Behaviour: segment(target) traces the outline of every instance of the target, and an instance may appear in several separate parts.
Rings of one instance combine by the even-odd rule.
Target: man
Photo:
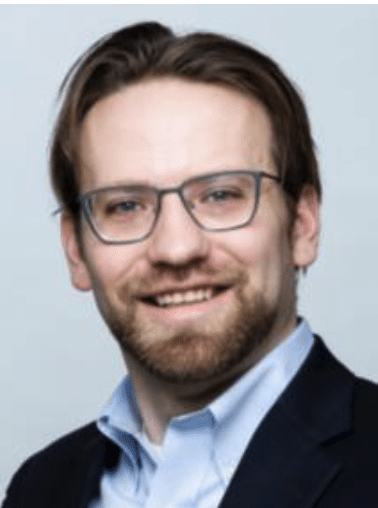
[[[321,187],[306,110],[297,92],[273,60],[242,44],[215,34],[196,33],[178,37],[160,24],[148,23],[128,27],[98,42],[75,66],[65,83],[65,94],[52,145],[51,170],[54,189],[61,204],[61,232],[73,284],[78,290],[92,290],[100,311],[120,347],[129,373],[114,393],[98,421],[68,435],[27,461],[12,480],[3,508],[234,507],[377,507],[378,495],[375,486],[378,445],[377,390],[374,384],[356,378],[332,356],[320,338],[312,335],[308,323],[296,314],[296,286],[298,275],[315,261],[318,248]]]

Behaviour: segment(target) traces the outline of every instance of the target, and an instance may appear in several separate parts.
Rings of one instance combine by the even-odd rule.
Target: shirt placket
[[[151,483],[150,491],[145,508],[178,508],[190,506],[194,506],[194,502],[197,498],[198,490],[205,476],[208,471],[212,447],[213,431],[213,420],[209,411],[204,414],[172,422],[166,434],[164,446],[160,461]]]

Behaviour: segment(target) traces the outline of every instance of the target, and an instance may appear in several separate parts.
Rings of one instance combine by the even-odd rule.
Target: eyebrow
[[[104,185],[97,186],[91,189],[84,191],[84,193],[92,192],[105,189],[114,189],[126,187],[130,188],[131,187],[137,188],[142,187],[146,187],[150,188],[157,187],[151,183],[139,181],[123,180],[117,180],[117,181],[105,183]]]

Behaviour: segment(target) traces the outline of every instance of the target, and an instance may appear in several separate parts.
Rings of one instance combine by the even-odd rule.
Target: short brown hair
[[[67,75],[60,90],[63,101],[54,132],[51,149],[50,163],[51,179],[54,191],[62,208],[70,212],[77,218],[78,209],[76,199],[79,195],[77,139],[82,122],[89,109],[99,100],[130,84],[149,78],[170,76],[198,82],[225,85],[253,97],[264,105],[271,119],[274,136],[273,157],[284,186],[293,203],[297,203],[305,185],[313,185],[320,201],[321,195],[321,186],[316,156],[306,109],[299,93],[274,61],[254,48],[233,39],[214,33],[197,32],[179,36],[161,24],[151,22],[137,24],[120,30],[98,41],[75,63]]]

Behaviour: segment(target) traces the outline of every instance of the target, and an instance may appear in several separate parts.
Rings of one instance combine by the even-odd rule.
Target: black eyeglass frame
[[[111,186],[93,190],[85,193],[81,195],[75,200],[83,214],[92,231],[99,240],[104,243],[118,245],[138,243],[148,238],[152,233],[160,216],[162,197],[167,194],[172,193],[177,193],[188,214],[201,230],[212,232],[221,232],[235,230],[243,227],[252,222],[258,208],[261,192],[261,181],[264,177],[269,178],[282,184],[282,177],[259,170],[231,170],[221,172],[202,175],[185,180],[181,185],[162,189],[160,188],[141,185],[123,185]],[[210,179],[225,175],[234,175],[237,174],[244,174],[253,176],[255,180],[255,197],[254,206],[249,217],[242,223],[236,226],[221,228],[210,228],[203,226],[193,214],[187,201],[184,195],[183,189],[192,183],[204,179]],[[91,215],[89,203],[91,197],[97,193],[109,190],[122,188],[127,189],[135,189],[146,188],[155,192],[157,199],[157,204],[155,213],[155,217],[148,232],[142,236],[131,240],[119,240],[111,239],[103,235],[103,233],[96,228],[96,225]]]

